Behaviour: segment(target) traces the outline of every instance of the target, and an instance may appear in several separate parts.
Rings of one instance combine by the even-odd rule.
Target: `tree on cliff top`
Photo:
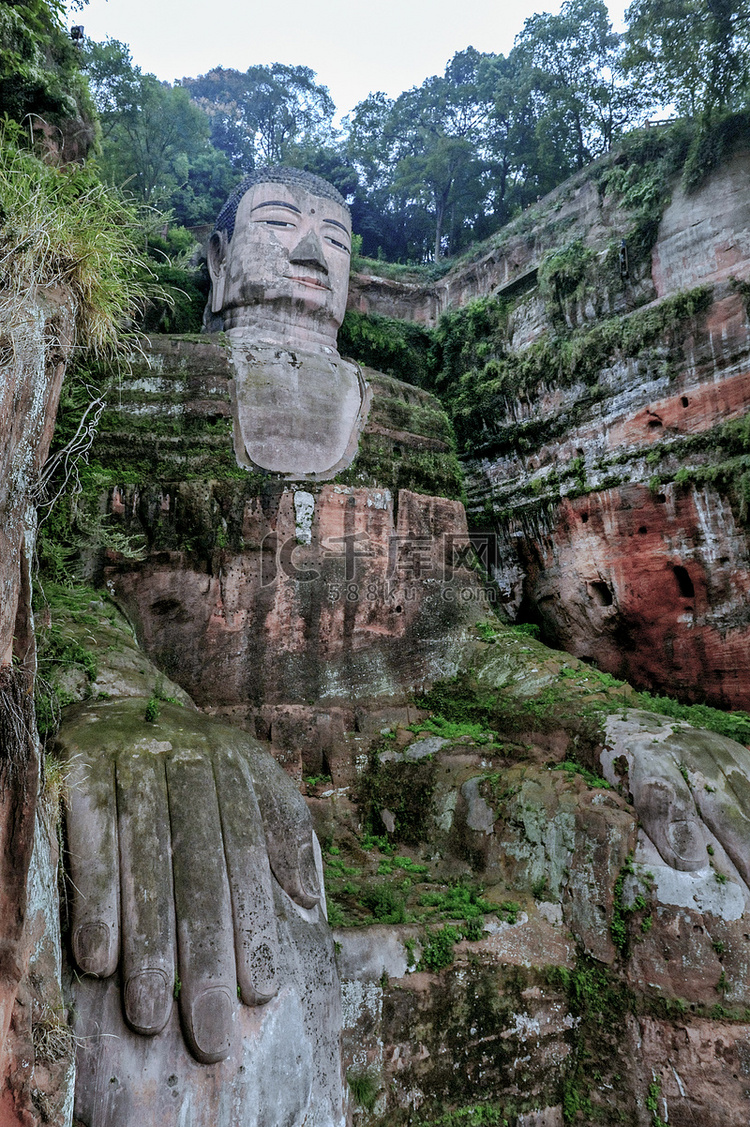
[[[210,123],[206,115],[183,88],[164,83],[133,64],[129,48],[115,39],[104,43],[86,42],[83,57],[102,130],[101,169],[106,179],[151,205],[172,209],[180,222],[189,225],[212,221],[232,188],[236,178],[227,157],[212,146],[209,141]]]
[[[94,110],[85,80],[80,72],[80,57],[62,21],[65,14],[62,0],[27,0],[16,4],[0,3],[0,107],[4,115],[28,128],[46,133],[50,149],[57,150],[61,159],[81,159],[94,139]]]
[[[570,170],[583,168],[592,158],[609,149],[623,127],[637,118],[646,101],[642,91],[623,73],[621,37],[614,32],[603,0],[566,0],[557,16],[542,12],[527,19],[515,43],[513,54],[518,56],[526,69],[533,92],[537,134],[543,152],[553,146],[543,159],[560,162],[566,152]]]
[[[626,13],[628,47],[626,61],[631,71],[640,81],[649,83],[663,104],[673,104],[681,114],[690,115],[743,108],[750,94],[750,8],[746,0],[634,0]]]
[[[283,160],[290,145],[315,140],[323,144],[331,138],[331,123],[336,108],[327,89],[317,82],[315,73],[308,67],[276,64],[250,66],[246,72],[218,67],[197,78],[183,78],[181,84],[204,110],[211,121],[211,139],[214,146],[227,154],[234,165],[246,171],[258,164],[277,163]]]

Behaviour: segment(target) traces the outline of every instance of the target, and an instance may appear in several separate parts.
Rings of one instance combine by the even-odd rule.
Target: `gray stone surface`
[[[327,354],[298,350],[285,350],[253,341],[244,329],[229,330],[232,361],[236,374],[231,386],[234,417],[235,451],[240,465],[280,474],[291,479],[313,479],[330,478],[352,461],[369,402],[366,385],[359,367],[343,360],[332,350]]]

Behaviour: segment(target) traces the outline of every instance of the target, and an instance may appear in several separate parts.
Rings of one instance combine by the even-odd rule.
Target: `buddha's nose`
[[[289,258],[290,263],[313,267],[327,275],[328,269],[320,240],[314,231],[308,231],[290,253]]]

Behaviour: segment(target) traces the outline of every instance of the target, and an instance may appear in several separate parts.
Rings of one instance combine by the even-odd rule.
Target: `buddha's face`
[[[227,242],[225,233],[214,233],[209,250],[209,267],[213,283],[213,310],[222,313],[226,329],[248,325],[263,327],[264,320],[290,343],[315,342],[336,346],[336,335],[345,314],[351,249],[351,222],[347,209],[300,186],[269,182],[251,186],[239,203],[232,240]]]

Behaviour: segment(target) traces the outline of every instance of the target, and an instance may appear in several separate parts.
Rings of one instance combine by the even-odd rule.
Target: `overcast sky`
[[[278,62],[310,66],[330,91],[340,116],[347,113],[371,91],[382,90],[392,97],[442,71],[453,54],[471,45],[483,52],[508,53],[526,18],[535,11],[558,12],[561,0],[373,0],[219,0],[91,0],[83,10],[70,14],[70,23],[84,24],[86,35],[99,42],[110,37],[129,44],[135,64],[169,82],[184,76],[197,76],[218,65],[245,70],[251,65]],[[620,27],[625,0],[607,0],[615,27]]]

